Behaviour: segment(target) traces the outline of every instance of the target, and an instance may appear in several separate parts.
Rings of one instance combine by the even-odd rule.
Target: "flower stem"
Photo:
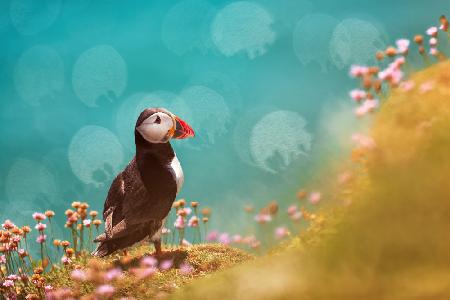
[[[84,234],[84,228],[85,227],[81,226],[80,231],[80,247],[79,252],[81,253],[83,250]],[[76,248],[75,249],[76,251]]]

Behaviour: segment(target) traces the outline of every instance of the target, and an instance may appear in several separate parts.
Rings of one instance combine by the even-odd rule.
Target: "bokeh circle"
[[[114,178],[122,166],[124,155],[122,147],[116,135],[106,128],[99,126],[88,125],[80,129],[73,137],[70,143],[68,151],[68,157],[71,168],[73,172],[83,183],[92,185],[96,187],[102,187],[112,179]]]
[[[48,46],[42,45],[37,45],[25,51],[19,59],[15,67],[14,74],[14,82],[16,90],[20,97],[28,104],[32,106],[40,105],[43,100],[56,98],[59,92],[63,91],[64,85],[64,67],[62,59],[56,50]]]
[[[121,55],[111,45],[100,45],[89,49],[82,53],[77,60],[73,68],[72,83],[74,91],[78,98],[85,104],[90,107],[98,107],[97,101],[101,97],[106,97],[111,101],[121,96],[127,85],[127,67],[125,62]]]
[[[212,38],[214,43],[221,53],[227,56],[231,56],[244,51],[250,59],[266,53],[268,46],[275,42],[276,34],[272,27],[273,18],[267,10],[260,5],[252,2],[244,1],[237,1],[226,6],[217,13],[212,24],[211,29]]]
[[[326,71],[329,69],[330,59],[329,50],[331,39],[333,35],[333,32],[339,21],[330,15],[322,14],[311,14],[305,16],[297,22],[293,34],[293,45],[294,51],[299,61],[304,65],[309,63],[314,62],[320,65],[322,71]]]

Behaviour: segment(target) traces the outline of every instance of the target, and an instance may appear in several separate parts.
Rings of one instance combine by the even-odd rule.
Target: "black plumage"
[[[103,218],[105,222],[105,232],[94,240],[100,243],[92,255],[101,256],[108,255],[118,250],[126,248],[138,242],[148,238],[155,244],[156,251],[160,252],[160,245],[161,231],[164,221],[170,210],[177,193],[177,185],[173,170],[170,165],[175,156],[174,152],[169,142],[165,143],[152,143],[148,141],[135,129],[136,155],[127,166],[114,180],[110,188],[104,205]],[[141,113],[136,123],[136,129],[146,119],[156,112],[168,112],[163,109],[147,109]]]

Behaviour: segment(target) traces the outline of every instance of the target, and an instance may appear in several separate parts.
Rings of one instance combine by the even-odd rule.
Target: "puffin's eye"
[[[156,118],[154,123],[159,124],[161,123],[161,119],[160,116],[156,116],[158,117]]]

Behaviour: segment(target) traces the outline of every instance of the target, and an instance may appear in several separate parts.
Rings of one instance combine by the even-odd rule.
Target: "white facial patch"
[[[152,115],[143,121],[141,125],[137,129],[140,134],[148,141],[152,143],[166,143],[171,137],[169,133],[175,125],[173,120],[171,116],[163,112],[157,112]]]

